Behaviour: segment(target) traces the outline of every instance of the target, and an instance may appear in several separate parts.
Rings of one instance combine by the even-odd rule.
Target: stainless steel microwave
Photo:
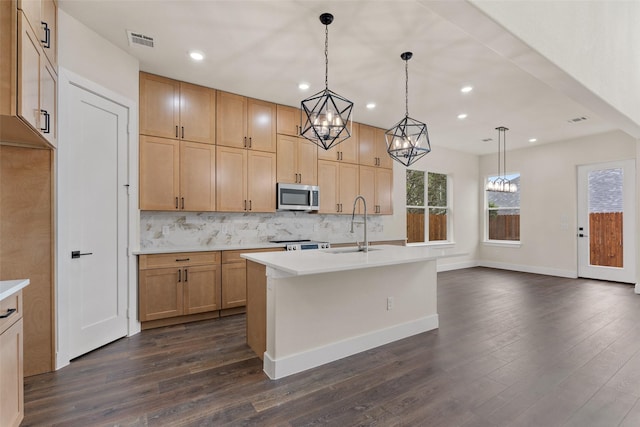
[[[277,210],[284,210],[319,211],[319,187],[317,186],[297,184],[279,183],[277,185]]]

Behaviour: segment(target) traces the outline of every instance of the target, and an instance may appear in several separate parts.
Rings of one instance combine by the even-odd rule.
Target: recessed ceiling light
[[[366,105],[367,110],[368,109],[374,109],[376,106],[376,104],[372,102],[368,103]]]
[[[305,90],[309,89],[310,85],[307,83],[303,82],[299,84],[298,87],[301,90]]]
[[[537,138],[531,138],[527,141],[530,143],[534,143],[537,142]]]
[[[204,59],[204,55],[200,52],[194,51],[189,52],[189,54],[190,58],[196,61],[201,61]]]
[[[460,114],[456,117],[461,120],[467,118],[468,115],[465,113],[461,113],[463,114]]]
[[[468,85],[463,87],[462,87],[460,91],[463,93],[468,93],[472,91],[473,89],[473,87]]]

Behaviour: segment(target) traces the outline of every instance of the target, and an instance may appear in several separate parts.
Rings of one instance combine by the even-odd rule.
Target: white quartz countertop
[[[449,253],[444,249],[438,249],[422,246],[409,246],[377,245],[369,248],[369,252],[354,252],[354,248],[339,248],[299,251],[301,252],[280,252],[250,253],[240,255],[244,258],[293,275],[307,275],[401,264],[423,261],[434,260],[439,258],[460,256],[465,254],[459,253]]]
[[[5,299],[24,288],[31,283],[29,279],[20,279],[18,280],[14,280],[0,281],[0,301]]]

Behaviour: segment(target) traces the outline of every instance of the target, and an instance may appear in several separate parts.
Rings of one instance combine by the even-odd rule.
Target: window
[[[407,170],[406,185],[407,205],[406,209],[407,221],[407,243],[443,241],[449,241],[448,233],[450,210],[448,202],[448,175],[444,174],[412,170]],[[424,231],[429,230],[427,235]]]
[[[513,193],[492,191],[486,191],[486,235],[488,240],[509,241],[520,241],[520,174],[512,174],[505,177],[517,186],[517,191]],[[495,180],[498,176],[490,176],[486,181]]]

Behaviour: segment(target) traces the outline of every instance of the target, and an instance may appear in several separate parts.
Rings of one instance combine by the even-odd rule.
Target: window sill
[[[439,248],[450,248],[455,247],[455,242],[449,241],[444,241],[440,242],[425,242],[407,243],[406,246],[423,246]]]
[[[482,242],[483,244],[488,246],[503,247],[514,247],[519,248],[521,245],[521,241],[496,240],[486,240]]]

